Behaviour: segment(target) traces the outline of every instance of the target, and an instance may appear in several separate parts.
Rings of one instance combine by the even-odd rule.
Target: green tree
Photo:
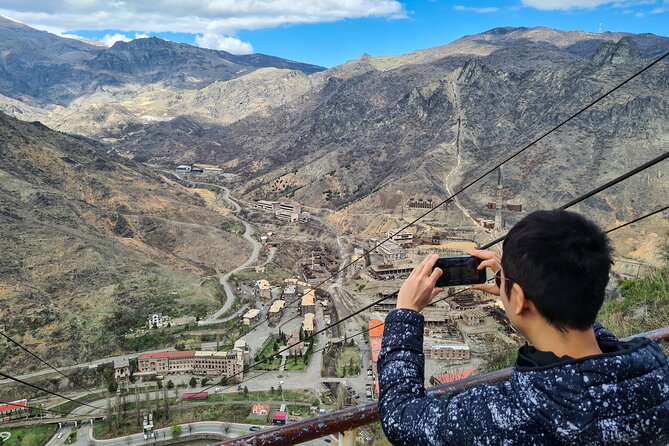
[[[108,389],[109,393],[113,393],[117,391],[118,385],[119,384],[115,381],[110,381],[108,384]]]
[[[171,390],[172,388],[173,390],[175,386],[173,382],[174,381],[168,380],[166,386],[167,384],[167,389]]]
[[[249,391],[247,386],[244,386],[243,391],[244,395],[247,396],[248,396]]]
[[[189,385],[192,389],[193,388],[197,385],[197,381],[195,377],[191,377],[191,379],[189,381]]]
[[[173,438],[176,438],[182,435],[182,429],[180,425],[177,425],[176,423],[172,425],[171,433],[172,433]]]

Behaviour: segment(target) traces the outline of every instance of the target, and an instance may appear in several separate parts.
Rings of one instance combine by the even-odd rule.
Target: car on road
[[[59,439],[63,437],[63,433],[61,431],[59,434],[58,432],[57,438]]]
[[[262,429],[261,427],[257,426],[253,426],[248,429],[251,431],[258,431]]]

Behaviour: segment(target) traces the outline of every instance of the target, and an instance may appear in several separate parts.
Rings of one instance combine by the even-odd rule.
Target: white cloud
[[[80,40],[86,40],[86,38],[82,36],[77,35],[72,33],[60,33],[56,35],[59,35],[60,37],[73,39]]]
[[[382,17],[392,19],[408,18],[408,14],[400,0],[174,0],[150,1],[98,0],[70,0],[64,1],[42,0],[1,0],[0,13],[37,28],[59,33],[69,30],[118,30],[122,32],[140,31],[144,33],[179,32],[198,35],[200,44],[246,52],[252,49],[249,44],[233,37],[239,30],[251,30],[297,24],[321,23],[368,17]],[[130,40],[129,36],[120,34],[105,36],[107,43],[120,40]]]
[[[101,39],[100,40],[103,44],[109,47],[110,47],[115,43],[119,41],[128,42],[132,40],[132,38],[124,34],[117,33],[115,34],[105,34],[105,36]]]
[[[582,9],[591,9],[606,4],[615,3],[611,0],[522,0],[523,5],[537,9],[544,10],[559,10]]]
[[[457,11],[469,12],[480,13],[492,13],[497,12],[501,9],[497,7],[471,7],[460,5],[455,5],[454,4],[453,9]]]
[[[134,39],[137,39],[150,38],[151,36],[147,34],[143,33],[135,33]]]
[[[241,41],[241,40],[234,37],[208,33],[203,35],[197,35],[195,39],[197,45],[201,47],[226,51],[233,54],[248,54],[253,53],[253,49],[250,43]]]

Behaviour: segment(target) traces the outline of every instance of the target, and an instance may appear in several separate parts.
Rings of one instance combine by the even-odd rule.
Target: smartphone
[[[444,287],[462,285],[477,284],[486,282],[486,272],[485,268],[479,271],[477,269],[482,260],[472,256],[457,256],[455,257],[442,257],[438,259],[434,267],[438,267],[442,269],[443,273],[436,283],[436,287],[440,288]]]

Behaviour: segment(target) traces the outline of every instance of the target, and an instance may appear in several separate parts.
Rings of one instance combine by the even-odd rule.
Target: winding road
[[[252,226],[238,215],[234,216],[244,225],[245,230],[243,237],[252,245],[252,251],[251,255],[243,264],[220,277],[220,283],[223,287],[226,295],[226,301],[224,305],[213,314],[204,320],[197,322],[201,326],[215,324],[227,321],[237,317],[239,312],[237,312],[225,318],[221,319],[221,316],[227,312],[232,306],[235,300],[235,295],[228,281],[232,275],[250,267],[254,263],[258,260],[259,254],[262,247],[260,243],[252,236],[253,232]],[[239,214],[241,210],[241,206],[230,194],[230,190],[224,186],[212,183],[194,182],[183,178],[174,172],[163,171],[169,173],[180,180],[194,186],[201,186],[207,188],[213,187],[219,189],[220,195],[216,198],[224,200],[233,206],[233,214]]]

